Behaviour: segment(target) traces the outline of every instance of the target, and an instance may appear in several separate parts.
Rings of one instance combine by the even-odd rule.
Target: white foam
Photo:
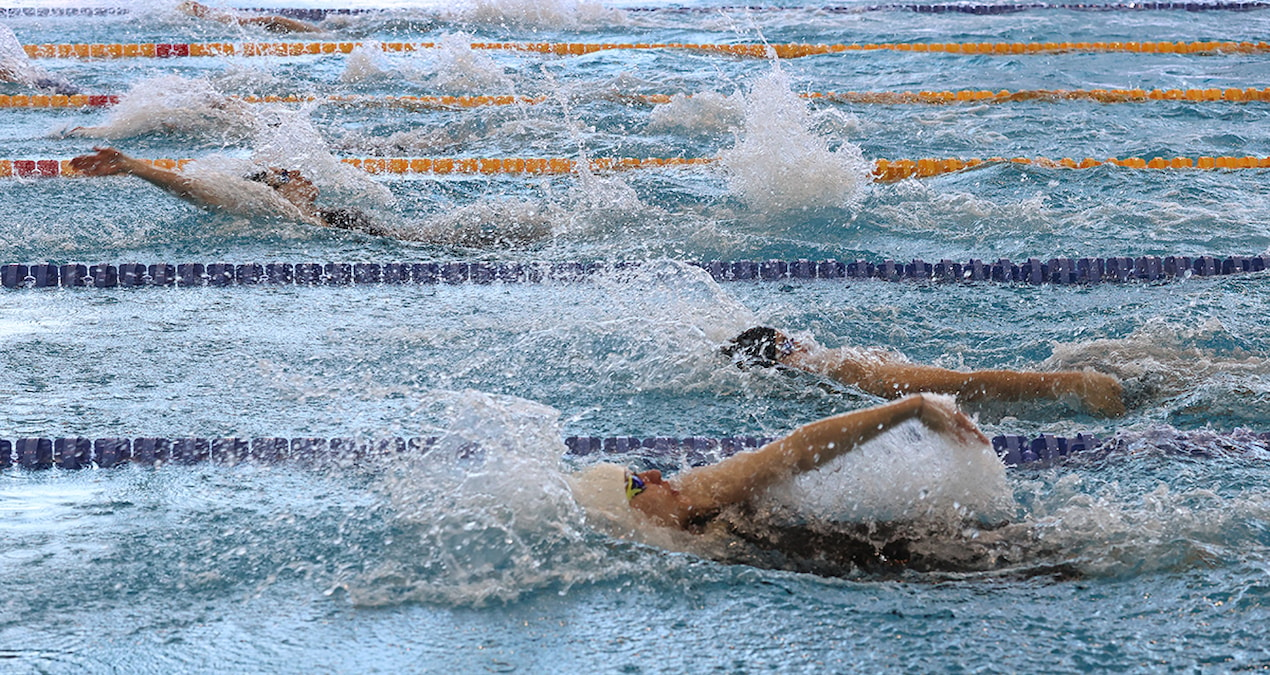
[[[726,96],[713,92],[707,91],[689,95],[675,94],[668,103],[656,105],[649,117],[649,131],[677,130],[701,133],[719,133],[739,129],[745,120],[745,98],[739,94]]]
[[[930,431],[915,421],[908,421],[829,463],[768,490],[760,503],[770,511],[784,514],[796,520],[809,516],[823,521],[847,523],[903,523],[920,522],[954,525],[969,519],[995,520],[1008,515],[1014,503],[1002,463],[988,443],[961,443]]]
[[[541,28],[555,30],[573,30],[591,27],[610,27],[628,24],[627,14],[620,10],[607,8],[600,3],[586,0],[471,0],[449,11],[450,19],[469,23],[523,29]]]
[[[734,147],[720,153],[731,191],[755,210],[770,213],[847,206],[858,198],[867,184],[870,168],[858,146],[842,140],[833,150],[828,139],[812,132],[813,121],[805,102],[792,92],[789,79],[778,67],[754,82],[745,98],[744,128]]]
[[[437,48],[414,53],[407,62],[391,62],[383,52],[379,42],[365,41],[350,53],[340,79],[345,84],[355,84],[394,77],[424,84],[450,94],[469,94],[514,93],[514,82],[488,51],[472,49],[473,36],[459,32],[444,34],[434,42]]]
[[[438,39],[432,67],[432,84],[442,91],[455,94],[467,93],[482,94],[509,92],[513,89],[512,80],[504,73],[504,69],[486,52],[475,50],[471,48],[472,36],[462,33],[445,33]]]
[[[0,23],[0,81],[9,81],[32,87],[56,88],[61,93],[74,93],[73,88],[63,78],[51,74],[43,68],[33,63],[27,54],[21,42],[7,25]]]
[[[498,198],[484,200],[445,210],[440,214],[423,222],[400,226],[398,234],[401,238],[435,244],[476,248],[496,246],[502,248],[524,247],[553,237],[552,224],[559,215],[557,211],[537,200],[507,199]]]
[[[605,550],[587,544],[583,513],[576,503],[558,462],[563,450],[556,410],[527,401],[470,391],[441,394],[449,410],[449,424],[431,450],[424,456],[398,455],[392,457],[381,487],[393,508],[399,532],[389,553],[402,555],[346,583],[356,603],[370,606],[415,599],[475,605],[494,599],[511,599],[526,591],[550,583],[571,583],[574,578],[605,574],[604,567],[593,560]]]
[[[382,76],[389,71],[391,67],[387,62],[379,42],[371,40],[365,40],[351,51],[345,61],[345,66],[340,77],[340,81],[346,83],[357,83],[378,78]]]
[[[222,94],[210,81],[201,78],[189,79],[175,75],[166,75],[139,81],[110,108],[104,123],[91,127],[78,127],[67,131],[68,135],[108,139],[118,139],[153,133],[193,135],[221,146],[240,142],[251,137],[256,132],[257,116],[253,106]]]
[[[341,207],[350,202],[354,204],[388,205],[396,201],[390,190],[363,171],[344,163],[332,153],[321,133],[313,124],[305,110],[293,111],[277,109],[265,123],[260,124],[254,142],[252,158],[257,164],[297,170],[318,186],[323,195],[319,201]]]
[[[882,218],[882,225],[900,233],[928,232],[951,238],[970,240],[977,244],[1006,232],[1030,235],[1054,232],[1061,219],[1049,205],[1048,195],[1039,191],[1016,200],[995,202],[970,192],[958,191],[916,180],[904,180],[888,187],[888,200],[873,207]]]
[[[1229,332],[1219,319],[1211,318],[1196,326],[1181,326],[1163,318],[1153,318],[1123,338],[1109,338],[1069,344],[1054,344],[1053,355],[1041,364],[1042,369],[1070,369],[1091,368],[1116,375],[1126,384],[1126,390],[1131,396],[1157,398],[1175,395],[1193,390],[1196,384],[1225,378],[1233,380],[1254,376],[1261,378],[1270,375],[1270,359],[1238,349],[1221,352],[1202,345],[1228,339]]]

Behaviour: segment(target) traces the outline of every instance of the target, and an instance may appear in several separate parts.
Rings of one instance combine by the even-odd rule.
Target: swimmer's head
[[[315,184],[298,171],[271,167],[250,174],[245,177],[249,180],[262,183],[272,188],[282,197],[302,208],[307,208],[315,203],[319,195],[319,190]]]
[[[722,354],[727,357],[739,368],[745,369],[751,367],[778,367],[780,358],[793,352],[795,348],[794,342],[778,331],[770,327],[760,326],[748,329],[737,336],[721,349]]]

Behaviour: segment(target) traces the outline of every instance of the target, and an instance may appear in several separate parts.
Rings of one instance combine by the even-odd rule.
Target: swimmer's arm
[[[128,156],[114,148],[95,148],[95,154],[81,156],[71,159],[71,166],[82,174],[90,176],[134,175],[189,203],[206,208],[228,208],[232,206],[202,187],[199,182],[180,173],[158,168],[148,163]]]
[[[747,501],[764,489],[795,474],[811,470],[842,455],[907,420],[916,418],[933,431],[950,434],[964,441],[989,442],[971,421],[950,402],[936,397],[917,395],[872,408],[838,415],[802,426],[787,436],[754,451],[740,453],[716,464],[691,470],[676,477],[676,488],[692,505],[694,510],[705,513]]]
[[[227,24],[258,26],[268,31],[278,33],[305,32],[315,33],[323,31],[315,25],[281,16],[265,16],[243,17],[231,12],[219,11],[193,1],[187,1],[178,6],[178,10],[195,17],[208,19]]]
[[[788,365],[824,375],[884,398],[895,398],[912,393],[925,392],[955,395],[959,400],[970,401],[986,399],[1016,401],[1073,395],[1079,398],[1092,413],[1105,416],[1119,416],[1125,413],[1120,383],[1112,376],[1089,371],[1031,372],[996,370],[964,372],[888,359],[864,359],[853,356],[845,350],[827,350],[827,354],[804,355],[796,353],[781,361]]]
[[[274,16],[264,16],[240,18],[236,21],[241,25],[251,25],[260,27],[270,32],[279,33],[319,33],[324,31],[315,25],[282,16]]]

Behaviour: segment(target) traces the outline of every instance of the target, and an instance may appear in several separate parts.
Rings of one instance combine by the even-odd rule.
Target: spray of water
[[[474,93],[507,92],[513,89],[512,81],[489,54],[472,49],[473,36],[462,33],[446,33],[437,41],[438,49],[433,64],[432,84],[445,93]]]
[[[347,84],[354,84],[382,77],[392,68],[387,62],[379,42],[372,40],[365,40],[352,50],[346,59],[344,69],[341,73],[340,81]]]
[[[706,91],[690,95],[675,94],[668,103],[657,105],[650,114],[649,125],[650,131],[682,131],[702,133],[721,133],[738,129],[742,126],[745,120],[745,99],[740,93],[728,96]]]
[[[431,87],[448,94],[473,94],[514,93],[514,82],[489,53],[472,49],[473,36],[459,32],[443,33],[436,41],[436,48],[423,53],[419,62],[395,63],[386,58],[379,43],[374,41],[365,41],[351,52],[339,80],[346,84],[357,84],[382,80],[392,77],[401,78]]]
[[[218,147],[239,143],[252,137],[256,132],[258,120],[257,108],[221,93],[208,79],[190,79],[175,75],[166,75],[139,81],[110,108],[102,124],[68,129],[65,135],[113,140],[149,134],[172,134],[195,138]]]
[[[450,19],[480,25],[524,29],[573,30],[626,25],[628,21],[626,13],[620,10],[607,8],[603,4],[586,0],[474,0],[451,11]]]
[[[5,24],[0,24],[0,82],[12,82],[53,92],[59,94],[70,95],[79,93],[78,88],[61,76],[53,74],[31,62],[22,45],[14,33]]]
[[[375,180],[368,174],[344,163],[332,153],[321,133],[313,124],[305,110],[292,112],[279,110],[265,123],[260,125],[254,143],[252,158],[257,164],[299,170],[319,187],[323,194],[322,200],[343,206],[346,202],[379,206],[392,204],[396,200],[389,189]]]
[[[731,191],[757,212],[774,213],[847,206],[858,198],[866,185],[870,168],[863,158],[859,147],[844,141],[834,150],[828,140],[812,132],[812,120],[806,104],[793,93],[788,77],[779,67],[754,82],[745,98],[744,127],[734,147],[720,154]]]
[[[1260,382],[1270,373],[1270,359],[1245,350],[1220,321],[1214,318],[1196,326],[1180,326],[1167,319],[1149,319],[1126,337],[1055,345],[1053,355],[1041,365],[1047,369],[1092,368],[1114,374],[1125,384],[1127,397],[1134,408],[1181,395],[1191,398],[1198,396],[1208,399],[1206,405],[1214,406],[1213,393],[1207,394],[1197,384],[1203,384],[1225,397],[1232,385],[1243,390],[1240,395],[1250,404],[1259,398],[1264,400],[1270,393]]]
[[[397,532],[389,559],[344,584],[358,605],[377,605],[416,600],[471,604],[513,599],[523,592],[555,583],[566,587],[577,580],[605,577],[604,548],[588,544],[588,532],[559,463],[563,450],[556,411],[527,401],[464,391],[450,399],[450,423],[431,450],[423,457],[399,457],[389,468],[381,487],[395,514]]]

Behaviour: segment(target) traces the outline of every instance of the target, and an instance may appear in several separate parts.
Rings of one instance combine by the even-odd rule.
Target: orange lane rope
[[[1015,158],[993,157],[985,159],[971,158],[875,160],[872,176],[879,182],[890,182],[912,177],[924,178],[993,164],[1010,163],[1058,169],[1086,169],[1106,165],[1135,169],[1176,169],[1229,170],[1270,168],[1270,157],[1201,156],[1193,159],[1188,157],[1142,159],[1138,158],[1081,159]],[[346,158],[341,161],[372,174],[408,175],[415,174],[499,174],[556,175],[576,173],[579,169],[578,161],[565,158]],[[0,177],[34,177],[79,176],[66,159],[16,159],[0,161]],[[598,158],[588,161],[590,170],[599,171],[708,165],[717,162],[718,158]],[[169,170],[182,170],[192,159],[146,159],[147,164]]]
[[[817,44],[708,44],[686,43],[541,43],[491,42],[471,43],[473,49],[527,52],[560,55],[582,55],[611,50],[652,49],[689,50],[759,58],[777,57],[786,59],[817,55],[880,50],[932,53],[1006,55],[1064,52],[1116,52],[1190,54],[1270,52],[1270,43],[1245,41],[1141,42],[1136,41],[1082,42],[1017,42]],[[226,56],[296,56],[352,53],[361,43],[351,42],[303,42],[233,43],[216,42],[212,43],[172,43],[36,44],[23,46],[30,58],[160,58]],[[428,42],[386,42],[379,45],[384,52],[408,52],[437,48],[439,44]]]
[[[896,105],[910,104],[1001,103],[1036,100],[1048,102],[1087,100],[1105,103],[1145,102],[1149,101],[1228,102],[1270,101],[1270,88],[1208,88],[1204,89],[1127,89],[990,91],[986,90],[876,92],[814,92],[799,94],[804,99],[850,103]],[[534,105],[550,100],[545,96],[482,95],[472,96],[395,96],[391,97],[340,95],[324,96],[271,95],[231,97],[249,103],[308,103],[315,102],[342,105],[393,107],[411,109],[445,109],[508,105]],[[119,95],[98,95],[0,94],[0,108],[77,108],[114,106],[121,100]],[[617,94],[612,99],[652,105],[670,103],[674,97],[665,94],[642,95]]]

